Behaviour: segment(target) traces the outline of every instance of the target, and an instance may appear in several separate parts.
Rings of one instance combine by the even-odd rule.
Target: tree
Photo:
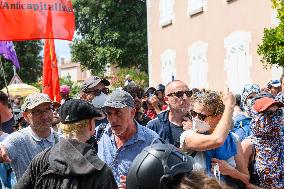
[[[284,67],[284,5],[283,0],[272,0],[273,8],[277,9],[277,17],[279,18],[280,22],[280,23],[277,27],[273,28],[265,28],[264,31],[264,35],[262,40],[262,44],[258,45],[258,51],[257,49],[258,54],[262,56],[262,62],[266,67],[270,67],[273,65]]]
[[[102,75],[103,72],[107,63],[121,67],[140,66],[141,71],[147,71],[147,23],[146,0],[91,0],[73,0],[73,4],[76,16],[77,36],[71,47],[71,52],[73,61],[80,62],[83,68],[89,69],[93,74]]]
[[[25,41],[21,42],[14,42],[14,43],[15,50],[20,63],[21,68],[17,71],[17,73],[20,77],[24,83],[28,83],[29,84],[37,81],[40,76],[41,76],[42,72],[42,56],[41,58],[40,53],[42,50],[42,42],[40,41]],[[8,61],[4,60],[4,58],[1,58],[2,62],[3,62],[6,75],[8,84],[10,84],[9,83],[13,76],[13,72],[12,63]],[[1,89],[5,86],[2,74],[2,70],[0,76],[1,74],[0,87]]]

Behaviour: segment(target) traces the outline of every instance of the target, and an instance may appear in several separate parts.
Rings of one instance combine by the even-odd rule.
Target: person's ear
[[[92,119],[89,119],[88,121],[88,125],[89,131],[93,132],[91,131],[93,131]]]
[[[131,115],[134,119],[136,111],[136,110],[137,109],[133,108],[131,110]]]
[[[29,122],[28,112],[23,112],[23,117],[25,120],[25,121]]]
[[[164,99],[164,100],[167,104],[168,100],[168,96],[165,96]]]

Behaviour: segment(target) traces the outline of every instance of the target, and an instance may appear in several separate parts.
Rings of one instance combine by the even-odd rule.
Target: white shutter
[[[161,73],[162,83],[165,85],[172,81],[174,79],[176,79],[176,68],[175,64],[176,52],[173,50],[169,49],[165,51],[164,52],[161,56],[161,60],[162,68]]]
[[[197,13],[203,11],[204,1],[205,0],[188,0],[188,11],[189,15],[192,15]]]
[[[208,88],[207,76],[208,72],[208,65],[207,58],[208,44],[203,42],[196,42],[188,49],[189,58],[190,64],[189,62],[188,71],[189,75],[190,85],[192,88]]]
[[[248,32],[240,31],[236,31],[231,34],[226,38],[225,38],[224,42],[226,50],[225,69],[227,73],[227,79],[230,90],[234,92],[235,93],[241,93],[243,89],[243,86],[248,83],[251,83],[250,74],[250,68],[252,63],[251,59],[251,55],[249,55],[249,44],[251,40],[251,34]]]
[[[171,24],[173,19],[174,13],[173,9],[174,4],[174,0],[160,0],[159,6],[160,14],[160,26],[165,26]]]

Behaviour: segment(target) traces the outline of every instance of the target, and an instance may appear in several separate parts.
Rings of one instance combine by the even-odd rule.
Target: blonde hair
[[[59,130],[60,128],[62,132],[64,137],[67,138],[73,138],[75,136],[81,135],[80,136],[85,134],[85,132],[84,128],[88,127],[88,123],[89,119],[85,120],[82,120],[77,122],[71,123],[60,123],[59,126]]]

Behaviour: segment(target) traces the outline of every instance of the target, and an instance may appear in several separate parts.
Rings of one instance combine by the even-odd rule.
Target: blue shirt
[[[117,149],[114,137],[112,133],[110,125],[108,125],[98,144],[98,154],[99,158],[103,160],[111,168],[115,178],[118,185],[120,180],[120,175],[123,175],[127,176],[129,168],[130,168],[131,164],[134,159],[143,149],[151,144],[153,140],[158,138],[157,134],[149,129],[140,125],[136,122],[137,131],[134,136],[125,143],[121,148]]]
[[[169,110],[165,111],[164,111],[158,114],[156,118],[148,122],[149,123],[145,126],[148,128],[156,132],[159,136],[161,138],[166,142],[171,144],[179,148],[179,138],[183,131],[183,128],[175,125],[169,121]]]
[[[6,137],[0,144],[1,145],[2,145],[7,149],[8,155],[12,162],[11,163],[12,168],[15,173],[17,179],[19,179],[23,174],[27,168],[33,158],[39,153],[47,148],[49,148],[53,146],[57,141],[58,143],[58,134],[54,134],[56,133],[51,129],[51,133],[49,137],[45,139],[39,137],[34,133],[30,127],[29,127],[22,129],[11,134]]]

